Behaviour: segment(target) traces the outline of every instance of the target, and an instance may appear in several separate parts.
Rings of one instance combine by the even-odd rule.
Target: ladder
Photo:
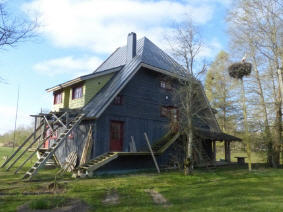
[[[12,154],[1,166],[1,168],[4,168],[11,160],[11,163],[6,170],[8,171],[11,167],[12,168],[23,155],[39,140],[40,145],[38,146],[37,150],[39,150],[40,146],[42,146],[45,141],[50,138],[53,134],[59,127],[55,127],[52,131],[51,135],[45,138],[43,138],[43,132],[42,130],[42,135],[38,135],[40,136],[36,137],[37,132],[39,132],[41,128],[45,126],[45,124],[51,125],[48,123],[46,123],[46,117],[45,119],[41,119],[39,126],[34,130],[34,132],[29,135],[24,141],[16,150],[16,151],[12,153]],[[16,172],[20,169],[21,169],[24,164],[30,159],[31,159],[35,152],[31,154],[25,162],[20,165]],[[56,116],[57,121],[56,119],[53,123],[53,125],[59,122],[66,114],[65,112],[64,114],[59,117],[59,118]],[[29,145],[20,153],[20,149],[21,151],[27,143]],[[33,141],[29,144],[28,143],[33,137]],[[15,160],[12,162],[13,158]]]
[[[72,131],[75,127],[77,127],[84,117],[86,115],[82,113],[79,113],[69,124],[66,128],[59,136],[52,145],[42,156],[26,173],[23,178],[24,179],[29,180],[37,173],[39,169],[43,167],[48,160],[55,152],[58,148]]]
[[[117,158],[119,154],[118,152],[107,152],[109,153],[105,153],[95,158],[80,166],[78,169],[80,173],[88,173],[92,172],[96,170],[102,166],[103,166],[113,160]]]

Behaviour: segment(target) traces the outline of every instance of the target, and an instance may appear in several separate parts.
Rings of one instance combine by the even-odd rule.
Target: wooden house
[[[184,68],[175,61],[146,37],[136,40],[136,33],[129,33],[127,40],[127,45],[117,49],[91,74],[79,77],[46,90],[54,93],[54,105],[50,114],[40,114],[35,117],[40,117],[45,130],[44,138],[48,138],[40,148],[45,150],[41,158],[24,177],[31,178],[42,165],[54,154],[59,164],[64,164],[66,158],[72,151],[78,155],[78,161],[82,161],[82,155],[86,148],[86,142],[89,146],[89,154],[79,166],[79,172],[90,175],[95,171],[100,172],[105,171],[120,172],[128,170],[145,169],[155,167],[145,137],[146,133],[158,163],[160,167],[176,166],[177,157],[183,157],[182,136],[177,132],[170,131],[170,117],[176,118],[178,109],[177,105],[172,95],[172,82],[180,77],[180,71]],[[203,91],[201,96],[208,109],[206,113],[209,121],[203,123],[199,120],[195,120],[195,134],[198,138],[199,143],[203,146],[201,155],[206,155],[207,162],[213,163],[215,159],[215,141],[225,141],[226,160],[230,162],[229,153],[230,141],[240,140],[238,138],[223,133],[220,129]]]

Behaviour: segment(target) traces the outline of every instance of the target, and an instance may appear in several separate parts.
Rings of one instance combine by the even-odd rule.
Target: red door
[[[122,151],[123,147],[123,122],[117,121],[111,121],[110,128],[110,151]]]

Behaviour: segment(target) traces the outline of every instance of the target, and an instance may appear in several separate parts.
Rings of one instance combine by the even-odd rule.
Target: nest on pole
[[[229,75],[234,78],[238,79],[242,79],[245,76],[251,75],[250,74],[252,70],[252,64],[247,62],[237,62],[239,63],[234,63],[228,67]]]

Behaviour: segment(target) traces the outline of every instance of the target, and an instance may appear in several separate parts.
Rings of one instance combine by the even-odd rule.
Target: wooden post
[[[150,151],[155,165],[158,173],[160,173],[160,170],[157,162],[151,147],[148,137],[146,132],[144,133],[147,144]]]
[[[230,141],[224,141],[225,151],[225,161],[227,162],[231,162],[230,149]]]
[[[34,124],[34,133],[33,140],[34,142],[36,138],[36,134],[37,122],[37,118],[35,115],[34,119],[35,117]]]
[[[212,141],[213,149],[213,162],[216,163],[216,141]]]
[[[131,151],[133,152],[137,152],[136,146],[135,143],[134,138],[135,137],[131,136],[131,140],[132,144],[131,147],[132,147]]]

